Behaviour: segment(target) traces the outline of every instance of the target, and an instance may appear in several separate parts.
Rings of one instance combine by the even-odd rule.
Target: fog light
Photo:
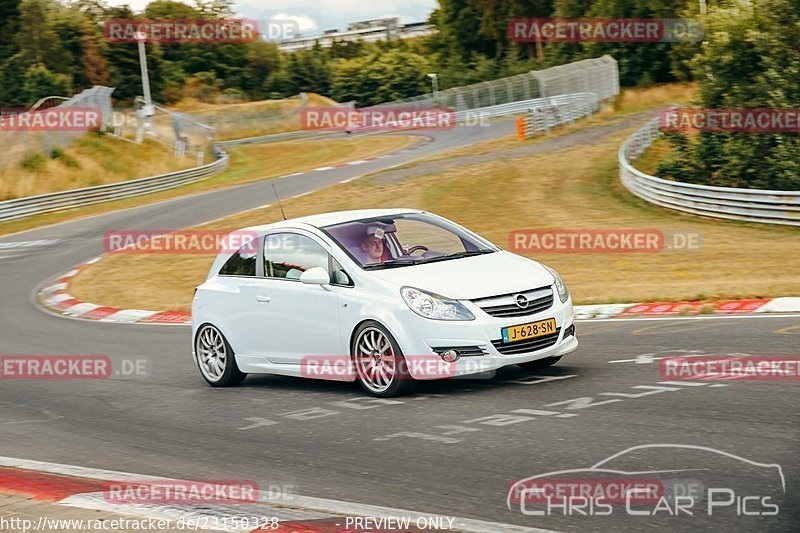
[[[460,356],[459,352],[455,350],[448,350],[440,354],[440,355],[444,361],[450,363],[454,362],[458,360]]]

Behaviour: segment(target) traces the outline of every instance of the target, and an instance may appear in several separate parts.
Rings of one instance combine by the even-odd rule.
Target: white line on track
[[[436,516],[446,516],[401,509],[290,494],[283,495],[279,498],[269,497],[266,493],[259,491],[259,500],[301,510],[353,516],[389,517],[408,518],[414,521],[418,518]],[[0,456],[0,466],[11,467],[83,478],[107,481],[127,481],[140,483],[147,481],[184,481],[175,479],[69,465]],[[554,533],[550,530],[465,518],[455,517],[454,529],[458,531],[481,533]],[[75,495],[64,501],[73,506],[81,506],[81,499]],[[136,512],[132,507],[126,512]]]

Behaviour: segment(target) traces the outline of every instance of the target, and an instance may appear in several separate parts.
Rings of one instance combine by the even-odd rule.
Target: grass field
[[[636,127],[631,127],[606,136],[600,141],[542,154],[504,160],[500,149],[495,160],[415,177],[390,185],[378,185],[372,177],[337,185],[283,203],[289,218],[334,210],[387,207],[422,208],[455,220],[507,249],[510,232],[517,229],[629,229],[646,228],[697,233],[702,237],[702,250],[686,252],[624,254],[602,253],[525,253],[561,271],[577,303],[701,300],[800,295],[796,280],[800,277],[800,229],[704,219],[659,208],[630,195],[619,183],[616,156],[619,145]],[[202,282],[214,257],[208,256],[112,255],[79,273],[69,291],[82,300],[115,307],[161,310],[189,310],[193,287]],[[213,228],[230,229],[280,220],[278,209],[271,207],[245,212],[213,224]],[[480,153],[480,145],[469,153]]]
[[[224,140],[294,131],[302,129],[302,124],[300,116],[301,100],[296,97],[279,100],[269,100],[231,104],[208,104],[190,100],[177,105],[176,109],[193,114],[214,125],[216,129],[216,140]],[[306,106],[328,106],[337,104],[334,100],[314,93],[308,93]]]
[[[659,164],[667,158],[674,155],[674,151],[669,143],[663,139],[656,139],[647,151],[634,161],[634,166],[638,169],[646,173],[653,175],[657,175],[657,171]]]
[[[134,144],[107,136],[89,133],[76,140],[71,146],[53,154],[29,155],[27,167],[17,166],[0,170],[0,200],[4,200],[72,189],[118,182],[165,173],[195,166],[194,158],[175,158],[171,149],[148,139],[141,144]]]
[[[0,224],[0,235],[8,234],[67,220],[146,204],[186,195],[298,172],[324,165],[331,165],[397,151],[414,143],[417,139],[409,136],[393,135],[389,136],[372,136],[356,141],[352,139],[328,139],[311,142],[307,141],[295,141],[258,145],[247,145],[230,149],[231,164],[225,172],[191,184],[149,195],[95,205],[73,210],[45,214]]]
[[[55,153],[28,154],[28,163],[24,166],[17,165],[0,170],[0,201],[10,199],[123,181],[150,176],[196,166],[195,157],[174,158],[172,149],[150,140],[140,144],[127,143],[109,136],[86,134],[69,146]],[[300,129],[300,119],[290,111],[299,108],[301,102],[299,98],[278,100],[268,100],[235,104],[211,104],[188,100],[176,106],[177,110],[212,116],[221,116],[231,121],[225,125],[227,136],[218,134],[218,138],[240,138],[258,134]],[[251,117],[263,112],[290,112],[284,120],[263,120],[251,119],[236,129],[235,116]],[[312,93],[308,95],[308,105],[313,106],[335,105],[331,99]],[[171,119],[164,115],[158,115],[166,134],[171,134]]]
[[[214,115],[212,114],[246,113],[276,110],[286,111],[299,106],[300,102],[299,98],[291,98],[272,100],[265,100],[249,102],[226,104],[218,104],[203,102],[193,99],[186,99],[171,106],[170,107],[183,112]],[[308,101],[308,105],[320,106],[335,105],[335,101],[331,99],[315,93],[307,93]]]

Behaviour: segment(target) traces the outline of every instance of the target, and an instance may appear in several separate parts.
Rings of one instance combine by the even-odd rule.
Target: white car
[[[368,392],[382,398],[408,393],[415,381],[481,373],[516,364],[528,369],[547,367],[577,348],[571,297],[559,274],[535,261],[504,251],[478,235],[440,216],[413,209],[383,209],[327,213],[238,230],[253,240],[237,251],[228,250],[218,255],[205,282],[196,288],[192,309],[193,357],[206,381],[213,386],[239,385],[249,373],[359,381]]]

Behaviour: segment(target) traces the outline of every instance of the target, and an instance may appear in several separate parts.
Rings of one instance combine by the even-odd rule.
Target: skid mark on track
[[[691,325],[682,325],[682,327],[670,327],[675,324],[655,324],[636,329],[630,332],[631,335],[639,336],[646,335],[654,335],[668,333],[668,334],[691,331],[701,331],[717,327],[723,323],[721,322],[703,322]]]
[[[630,325],[626,322],[621,321],[616,323],[610,322],[606,322],[598,324],[593,324],[581,325],[580,329],[578,333],[580,337],[596,334],[601,334],[609,332],[623,330]]]
[[[771,332],[777,334],[796,335],[800,335],[800,324],[796,324],[788,327],[778,329]]]

